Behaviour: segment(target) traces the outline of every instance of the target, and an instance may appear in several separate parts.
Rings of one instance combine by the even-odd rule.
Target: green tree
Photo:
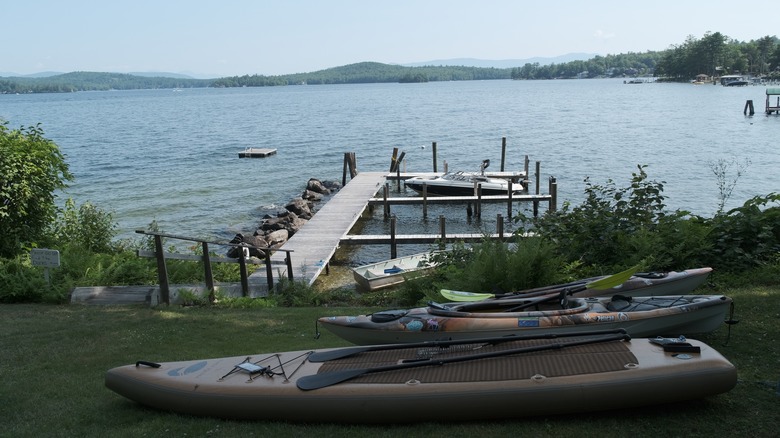
[[[67,182],[73,179],[63,155],[55,143],[45,138],[40,125],[12,130],[7,127],[8,122],[2,121],[0,125],[0,235],[0,257],[12,257],[19,254],[43,236],[50,224],[55,220],[57,212],[55,191],[67,187]]]

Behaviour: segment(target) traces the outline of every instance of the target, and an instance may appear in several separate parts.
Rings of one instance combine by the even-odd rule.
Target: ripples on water
[[[625,85],[621,80],[572,80],[564,81],[483,81],[255,88],[122,91],[0,96],[0,116],[13,128],[41,123],[46,136],[60,145],[76,178],[67,194],[81,203],[88,200],[114,213],[124,237],[156,220],[163,230],[176,234],[224,239],[253,229],[264,212],[276,210],[301,192],[308,178],[341,180],[343,152],[357,152],[358,170],[387,171],[394,146],[406,152],[407,171],[431,171],[431,142],[437,141],[439,171],[447,161],[450,169],[476,170],[482,159],[489,158],[497,170],[501,156],[501,137],[507,137],[507,170],[520,170],[525,155],[541,163],[543,193],[550,174],[558,177],[560,201],[580,202],[586,176],[597,185],[612,179],[622,188],[627,185],[638,164],[647,164],[650,179],[664,181],[668,205],[707,216],[714,214],[719,201],[716,181],[708,162],[722,159],[752,162],[739,182],[727,207],[736,207],[751,197],[779,190],[774,175],[779,161],[776,149],[780,117],[763,115],[764,87],[730,88],[710,85],[666,84]],[[436,233],[439,214],[447,214],[447,231],[495,231],[495,211],[486,211],[481,222],[468,219],[462,207],[435,207],[425,223],[417,211],[394,210],[402,227]],[[237,159],[237,152],[247,147],[278,148],[277,155],[263,159]],[[388,232],[379,208],[363,232]],[[747,99],[752,99],[759,114],[746,118],[742,112]]]

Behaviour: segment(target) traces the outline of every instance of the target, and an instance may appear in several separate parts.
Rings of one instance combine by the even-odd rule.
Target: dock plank
[[[284,249],[293,251],[291,256],[294,281],[304,281],[311,286],[334,254],[342,239],[355,224],[368,204],[368,200],[376,195],[385,182],[385,172],[361,172],[352,179],[337,193],[297,232],[283,245]],[[250,275],[250,282],[265,282],[265,274],[256,272]],[[282,261],[286,255],[282,252],[277,252],[272,255],[272,261]],[[283,277],[287,276],[287,271],[280,268]]]

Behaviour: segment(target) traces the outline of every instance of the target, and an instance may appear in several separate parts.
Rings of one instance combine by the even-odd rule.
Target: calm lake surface
[[[356,152],[359,171],[387,171],[394,146],[406,153],[406,171],[432,171],[432,142],[437,142],[439,171],[445,161],[451,170],[477,170],[482,159],[491,159],[491,170],[499,170],[502,136],[507,138],[507,170],[521,170],[525,155],[541,164],[542,192],[546,194],[549,175],[558,178],[559,201],[581,202],[585,177],[600,185],[611,179],[624,188],[639,164],[646,165],[650,180],[666,181],[667,206],[711,217],[720,200],[711,163],[720,160],[750,161],[726,208],[738,206],[751,197],[780,191],[780,182],[775,176],[780,163],[780,117],[763,115],[765,88],[653,83],[628,85],[621,80],[483,81],[216,89],[118,91],[57,94],[0,95],[0,116],[12,128],[41,124],[46,137],[59,144],[76,179],[63,196],[91,202],[114,214],[122,237],[131,237],[156,219],[162,230],[172,234],[220,239],[253,231],[264,213],[276,210],[301,193],[309,177],[341,181],[344,152]],[[495,214],[485,210],[482,222],[468,219],[462,206],[429,210],[429,221],[421,221],[421,212],[395,209],[402,232],[436,232],[439,214],[447,215],[447,230],[495,231]],[[277,155],[263,159],[239,159],[237,153],[247,147],[277,148]],[[365,225],[364,232],[388,232],[380,208]],[[751,118],[742,115],[746,100],[753,100],[757,114]],[[730,180],[738,168],[732,165]]]

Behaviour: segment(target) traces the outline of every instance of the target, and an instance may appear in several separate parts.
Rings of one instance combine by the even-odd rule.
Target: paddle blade
[[[315,374],[302,377],[297,380],[296,384],[298,388],[305,391],[328,387],[354,378],[373,371],[372,369],[349,369],[339,371],[320,374]]]
[[[639,264],[626,270],[599,280],[591,282],[585,285],[586,289],[606,290],[622,284],[631,278],[639,269]]]
[[[478,293],[461,291],[457,291],[445,289],[441,289],[440,292],[442,296],[451,301],[456,302],[466,302],[479,301],[494,297],[494,294],[486,293]]]

